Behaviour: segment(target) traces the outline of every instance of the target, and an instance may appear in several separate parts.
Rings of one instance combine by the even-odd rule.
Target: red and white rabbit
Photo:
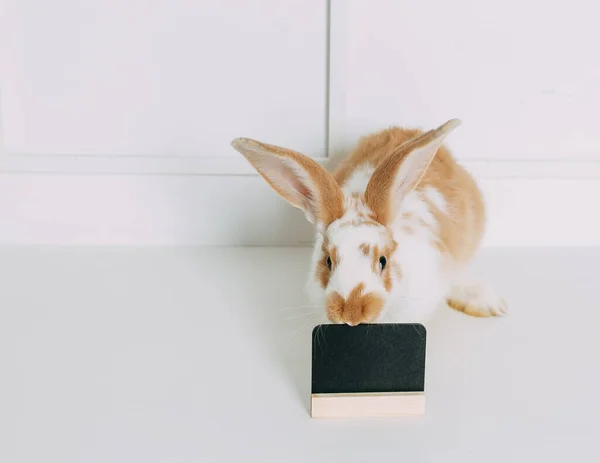
[[[317,230],[307,289],[313,302],[324,306],[327,317],[331,322],[352,325],[375,322],[425,322],[439,305],[445,302],[452,308],[470,315],[485,317],[506,314],[506,304],[488,285],[472,281],[468,275],[468,265],[479,246],[484,231],[485,211],[482,196],[473,178],[459,165],[443,143],[444,138],[461,123],[454,119],[429,132],[394,127],[362,138],[355,150],[331,173],[310,158],[291,150],[245,138],[234,139],[232,146],[242,153],[274,190],[294,206],[300,208]]]

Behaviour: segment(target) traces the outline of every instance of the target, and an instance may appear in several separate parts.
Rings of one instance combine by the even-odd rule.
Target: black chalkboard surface
[[[425,377],[426,342],[427,332],[422,324],[363,324],[352,327],[347,325],[338,324],[334,325],[319,325],[312,330],[312,383],[311,392],[313,398],[342,397],[355,399],[362,397],[379,398],[388,394],[395,397],[403,396],[424,395]]]

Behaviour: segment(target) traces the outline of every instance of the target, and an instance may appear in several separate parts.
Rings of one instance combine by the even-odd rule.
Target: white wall
[[[55,155],[124,157],[188,156],[225,158],[234,155],[227,142],[242,133],[295,145],[310,155],[323,156],[326,150],[326,53],[327,5],[325,1],[280,0],[200,2],[184,0],[141,0],[124,2],[120,0],[94,0],[83,3],[77,0],[4,0],[2,72],[2,106],[3,150],[9,154],[51,157]]]
[[[431,126],[452,117],[460,117],[468,124],[452,136],[452,144],[458,157],[464,160],[600,161],[600,132],[597,125],[600,102],[600,58],[597,53],[600,39],[597,23],[600,6],[588,0],[557,1],[527,0],[506,0],[499,2],[464,0],[374,1],[350,0],[345,3],[345,29],[333,52],[343,56],[341,79],[333,85],[345,88],[345,139],[352,143],[360,134],[388,124]]]
[[[600,61],[594,49],[600,34],[593,26],[594,3],[577,0],[564,7],[533,1],[508,1],[498,5],[460,0],[449,5],[438,0],[420,2],[370,1],[286,1],[280,0],[204,2],[154,0],[141,2],[59,0],[51,4],[38,0],[3,0],[0,9],[0,244],[304,244],[311,240],[311,231],[302,214],[275,196],[228,144],[235,136],[248,136],[298,149],[324,162],[348,149],[361,134],[395,123],[431,127],[451,117],[460,117],[464,124],[448,140],[454,152],[480,180],[489,203],[491,217],[486,245],[600,245],[600,225],[592,203],[600,193],[600,134],[592,124],[600,99]]]

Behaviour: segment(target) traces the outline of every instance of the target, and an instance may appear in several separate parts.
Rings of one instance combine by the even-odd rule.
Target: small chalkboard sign
[[[340,324],[330,325],[317,325],[312,331],[312,367],[311,416],[315,418],[338,417],[379,417],[421,415],[425,412],[425,392],[426,328],[420,324],[362,324],[354,327]]]

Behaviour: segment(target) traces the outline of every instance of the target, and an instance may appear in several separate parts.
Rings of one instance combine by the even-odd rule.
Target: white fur
[[[506,303],[492,287],[487,284],[465,279],[453,284],[449,293],[449,298],[465,306],[469,306],[469,310],[482,316],[505,316],[508,312]]]
[[[449,280],[443,270],[444,266],[443,257],[433,243],[435,232],[419,223],[419,219],[431,226],[435,221],[425,202],[416,194],[410,200],[410,205],[413,211],[417,210],[422,212],[411,219],[405,220],[400,213],[391,227],[394,238],[398,245],[394,258],[402,272],[401,278],[395,281],[388,299],[386,317],[390,322],[426,322],[438,306],[442,303],[449,288]],[[415,233],[407,233],[403,228],[408,224],[413,229]]]
[[[360,282],[364,284],[364,293],[374,293],[384,297],[386,292],[381,279],[373,270],[370,256],[365,256],[360,249],[362,243],[373,245],[381,243],[383,228],[361,225],[350,227],[342,227],[343,220],[328,229],[328,238],[335,244],[340,260],[339,264],[333,270],[326,293],[328,295],[335,291],[345,299]]]
[[[362,193],[365,191],[369,181],[374,171],[374,167],[369,164],[364,164],[357,167],[350,176],[345,183],[342,189],[345,195],[350,195],[353,193]]]
[[[394,239],[399,245],[392,259],[402,271],[400,275],[395,274],[391,293],[387,294],[381,279],[373,270],[370,258],[363,255],[359,245],[363,243],[383,247],[385,243],[384,226],[378,227],[361,225],[344,227],[345,223],[358,220],[358,211],[365,212],[365,205],[346,195],[346,205],[351,206],[343,217],[330,225],[326,232],[329,243],[337,248],[340,259],[339,266],[333,271],[326,291],[321,288],[314,275],[314,269],[307,286],[312,302],[319,305],[324,304],[328,295],[335,290],[343,297],[347,297],[354,287],[361,283],[365,284],[365,292],[374,292],[386,301],[378,322],[426,322],[438,305],[443,302],[450,287],[449,279],[443,270],[443,258],[433,244],[437,223],[434,216],[420,193],[414,190],[406,196],[395,221],[390,228]],[[321,247],[324,239],[322,234],[318,232],[311,262],[312,269],[316,268],[318,260],[322,258]],[[363,179],[364,170],[351,177],[354,181],[352,187],[343,190],[353,193],[358,192],[356,188]],[[416,233],[407,233],[403,228],[409,225]],[[440,209],[445,207],[438,196],[436,200]],[[403,217],[403,213],[410,213],[410,219]],[[361,183],[366,187],[368,180]]]
[[[403,275],[398,284],[394,285],[390,298],[390,306],[399,309],[388,311],[389,316],[394,322],[405,321],[426,322],[437,307],[442,304],[449,289],[450,281],[445,269],[443,257],[434,245],[433,240],[437,237],[438,223],[423,196],[427,197],[440,211],[447,211],[446,202],[440,192],[432,187],[426,187],[422,193],[416,190],[406,195],[391,227],[394,238],[398,244],[396,259],[402,270]],[[408,226],[415,233],[409,233],[404,230]],[[405,214],[409,214],[409,218],[405,218]]]
[[[398,245],[392,261],[401,269],[400,275],[395,274],[391,293],[387,294],[380,278],[373,272],[370,258],[363,256],[359,246],[363,243],[382,246],[385,242],[382,232],[385,228],[362,225],[343,227],[348,221],[359,221],[359,211],[365,213],[366,206],[351,197],[346,197],[346,205],[351,206],[343,217],[331,225],[326,232],[328,241],[337,248],[340,259],[339,267],[333,271],[328,287],[324,291],[319,285],[312,272],[308,284],[309,293],[314,304],[324,305],[329,294],[335,290],[344,298],[360,283],[365,284],[365,292],[373,292],[384,298],[385,302],[381,315],[376,321],[382,323],[416,322],[426,323],[438,307],[444,306],[447,297],[470,307],[473,312],[485,316],[501,316],[507,313],[506,303],[489,285],[472,281],[464,268],[457,268],[441,254],[434,244],[438,229],[438,224],[425,198],[441,211],[447,213],[447,205],[441,193],[436,189],[429,187],[420,192],[414,191],[407,194],[390,228],[394,239]],[[322,256],[323,234],[318,232],[311,264],[313,270]],[[356,176],[357,184],[360,176]]]
[[[382,235],[385,231],[384,226],[378,227],[359,225],[348,227],[343,226],[350,221],[354,221],[358,217],[356,210],[350,209],[343,217],[330,225],[327,230],[328,243],[336,247],[340,260],[333,270],[327,288],[323,290],[315,277],[314,270],[322,256],[321,248],[325,236],[321,233],[317,233],[311,261],[311,274],[307,283],[307,289],[313,304],[324,305],[328,296],[334,292],[336,292],[346,299],[355,287],[360,284],[364,285],[363,293],[374,293],[385,299],[386,291],[382,281],[373,271],[371,259],[363,254],[360,247],[363,243],[374,245],[383,243]]]
[[[393,229],[404,225],[420,225],[421,220],[430,227],[437,227],[437,223],[434,215],[419,191],[415,190],[407,194],[398,210],[396,222],[392,226]],[[412,215],[411,220],[407,221],[403,219],[403,215],[408,214]]]
[[[433,203],[436,208],[445,213],[447,213],[447,204],[443,196],[440,191],[433,187],[429,186],[423,189],[424,195]]]

